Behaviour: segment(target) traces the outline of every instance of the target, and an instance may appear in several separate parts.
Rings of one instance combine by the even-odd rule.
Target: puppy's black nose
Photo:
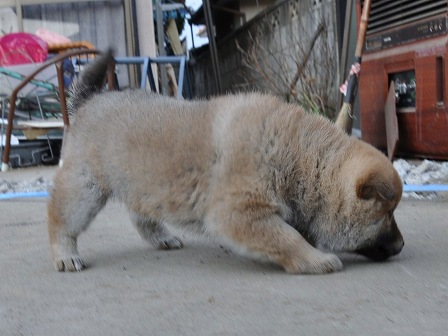
[[[399,254],[402,250],[405,244],[402,236],[399,230],[394,221],[390,231],[379,235],[375,242],[370,245],[360,249],[356,251],[356,252],[369,258],[375,261],[382,261],[387,259],[392,256]]]
[[[404,246],[404,241],[402,237],[401,237],[393,243],[385,246],[383,247],[388,255],[390,257],[399,254],[402,250]]]
[[[357,254],[358,253],[367,257],[372,260],[377,261],[383,261],[391,257],[400,253],[404,244],[404,242],[395,247],[381,247],[377,246],[365,248],[357,250]]]

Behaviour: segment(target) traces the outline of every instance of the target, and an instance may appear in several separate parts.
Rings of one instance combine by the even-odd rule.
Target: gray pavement
[[[262,264],[234,254],[212,241],[197,237],[184,236],[185,249],[177,251],[157,251],[142,241],[130,222],[125,209],[117,203],[111,203],[101,212],[87,232],[80,237],[79,250],[89,268],[79,273],[59,273],[54,271],[50,262],[46,226],[46,199],[21,199],[0,202],[0,335],[288,335],[446,335],[448,331],[448,209],[446,201],[402,201],[396,213],[396,219],[407,244],[400,255],[388,262],[374,263],[352,255],[341,255],[345,267],[342,272],[323,276],[305,276],[289,275],[274,265]],[[55,167],[19,170],[1,174],[0,178],[20,179],[38,176],[52,177]]]

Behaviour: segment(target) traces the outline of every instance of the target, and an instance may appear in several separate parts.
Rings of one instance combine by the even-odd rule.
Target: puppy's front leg
[[[312,246],[302,237],[300,233],[287,224],[279,215],[274,214],[264,217],[253,218],[253,213],[225,213],[224,207],[214,211],[207,219],[206,224],[209,230],[218,234],[240,250],[246,251],[250,254],[266,257],[284,267],[287,272],[298,274],[317,274],[334,272],[342,269],[342,263],[336,255],[322,252]]]

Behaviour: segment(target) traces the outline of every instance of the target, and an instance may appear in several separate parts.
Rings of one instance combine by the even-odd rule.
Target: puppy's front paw
[[[343,269],[343,265],[341,261],[336,255],[328,253],[326,253],[323,258],[320,259],[322,260],[317,261],[315,265],[314,264],[312,268],[310,273],[322,274],[320,273],[330,273],[339,271]]]
[[[72,257],[68,257],[60,259],[56,259],[54,262],[54,266],[57,271],[61,272],[68,271],[66,272],[71,272],[80,271],[87,267],[86,266],[85,262],[78,256],[70,256]]]
[[[158,240],[158,248],[161,249],[165,250],[180,249],[183,247],[183,244],[181,240],[174,236],[169,236],[171,237],[165,237],[164,239],[160,240]]]
[[[298,274],[320,274],[336,272],[342,270],[343,266],[342,262],[340,260],[336,255],[328,253],[319,252],[304,259],[284,265],[285,270],[289,273]]]

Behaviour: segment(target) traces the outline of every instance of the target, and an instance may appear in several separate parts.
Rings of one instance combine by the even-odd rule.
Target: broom
[[[335,122],[336,127],[342,129],[351,136],[353,121],[353,116],[351,112],[353,103],[354,103],[356,97],[358,86],[358,80],[363,50],[371,5],[371,0],[365,0],[364,2],[356,47],[354,63],[352,64],[349,76],[347,80],[340,88],[341,92],[345,95],[343,104]]]

